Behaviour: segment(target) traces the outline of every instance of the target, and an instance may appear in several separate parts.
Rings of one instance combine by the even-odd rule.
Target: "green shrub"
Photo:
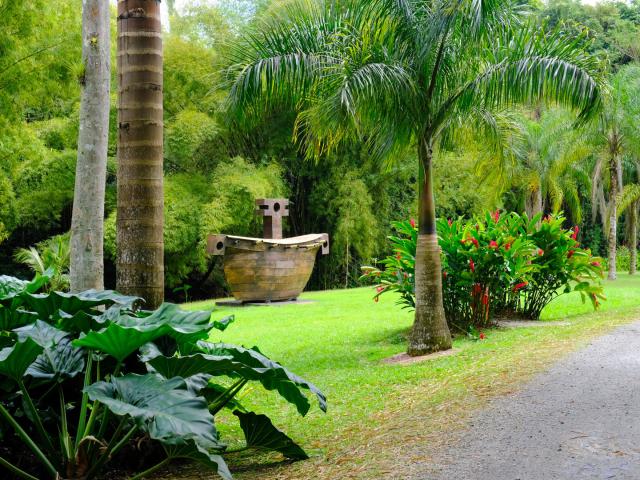
[[[483,327],[495,320],[496,316],[513,316],[538,319],[543,308],[558,295],[577,290],[596,307],[603,298],[600,280],[603,275],[602,259],[592,256],[590,251],[579,247],[577,240],[577,229],[569,230],[562,228],[563,218],[559,216],[547,217],[541,221],[539,216],[532,219],[512,213],[502,215],[496,212],[474,221],[439,219],[438,224],[439,242],[442,252],[443,297],[445,313],[451,327],[467,332],[470,326]],[[414,272],[417,226],[412,221],[393,223],[397,234],[389,238],[395,254],[381,261],[381,267],[363,267],[364,278],[376,281],[376,302],[384,292],[399,291],[402,307],[415,308]]]
[[[215,427],[214,416],[224,408],[230,409],[238,419],[249,448],[276,451],[291,459],[307,459],[307,454],[264,415],[249,411],[237,400],[238,395],[249,383],[262,385],[266,390],[275,391],[304,415],[312,407],[304,391],[312,392],[322,410],[326,412],[326,398],[316,387],[266,357],[255,347],[248,349],[233,345],[206,341],[214,329],[223,330],[233,321],[232,316],[212,321],[211,311],[184,311],[171,304],[164,304],[155,312],[133,308],[141,299],[120,295],[112,291],[90,291],[74,294],[56,292],[37,294],[47,280],[48,273],[30,282],[4,276],[0,280],[0,417],[3,451],[2,466],[21,478],[61,478],[90,480],[111,468],[129,470],[142,456],[144,471],[132,478],[145,476],[174,459],[182,458],[202,462],[226,479],[232,478],[222,456],[226,448]],[[146,444],[150,460],[139,450]]]
[[[631,254],[629,247],[622,245],[624,246],[618,246],[617,248],[616,265],[617,271],[622,272],[628,272],[630,268]]]
[[[165,168],[170,171],[187,171],[194,172],[211,171],[220,159],[221,152],[216,147],[219,134],[219,129],[215,121],[205,113],[183,109],[167,126],[167,131],[165,137]]]

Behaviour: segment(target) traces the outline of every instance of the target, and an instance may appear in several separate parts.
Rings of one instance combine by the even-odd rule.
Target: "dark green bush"
[[[43,294],[36,293],[48,280],[48,272],[31,282],[0,276],[0,432],[2,443],[0,466],[16,476],[28,479],[91,479],[111,468],[130,470],[137,460],[142,459],[141,472],[132,477],[137,479],[150,474],[173,459],[184,458],[198,461],[214,469],[223,478],[230,479],[231,475],[222,456],[226,448],[215,428],[214,416],[223,408],[230,409],[238,419],[249,448],[277,451],[292,459],[308,458],[304,451],[271,423],[268,417],[247,410],[236,398],[247,384],[255,383],[277,393],[295,406],[302,416],[312,407],[304,391],[311,391],[325,412],[327,399],[316,387],[266,357],[255,347],[251,349],[208,341],[213,329],[224,330],[233,320],[232,316],[212,321],[211,311],[184,311],[171,304],[163,304],[157,311],[144,311],[134,307],[141,299],[120,295],[112,291],[90,291],[74,294],[55,292]]]

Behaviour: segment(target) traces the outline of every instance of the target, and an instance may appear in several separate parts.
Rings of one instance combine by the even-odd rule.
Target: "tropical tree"
[[[408,354],[417,355],[450,348],[452,342],[443,311],[440,254],[437,238],[432,175],[433,156],[447,140],[452,140],[457,126],[472,124],[486,132],[489,142],[501,140],[492,112],[508,105],[547,98],[580,110],[579,119],[587,119],[600,105],[598,60],[585,52],[585,37],[570,37],[560,31],[551,31],[527,21],[518,2],[499,0],[450,0],[418,1],[376,0],[368,2],[350,0],[297,3],[261,24],[230,52],[234,82],[230,92],[232,107],[245,113],[270,111],[283,106],[297,108],[296,135],[309,157],[319,157],[340,143],[364,139],[372,158],[392,162],[404,148],[413,147],[417,151],[419,172],[419,236],[417,242],[415,282],[416,290],[415,320],[409,340]]]
[[[637,90],[640,86],[640,67],[631,66],[622,69],[612,77],[610,93],[605,97],[604,105],[596,127],[596,144],[600,152],[592,173],[592,203],[594,210],[599,212],[607,233],[608,245],[608,280],[617,279],[616,263],[617,253],[617,225],[619,217],[636,200],[635,187],[626,188],[623,184],[623,161],[625,155],[640,152],[640,137],[635,130],[640,114],[640,102],[637,98]]]
[[[71,253],[70,274],[71,290],[76,291],[104,288],[103,234],[105,191],[108,147],[110,96],[110,6],[108,2],[97,0],[84,0],[82,7],[82,50],[84,73],[81,79],[81,101],[73,213],[71,231]]]
[[[156,308],[162,303],[164,296],[163,187],[163,64],[160,0],[118,0],[118,122],[117,261],[117,289],[123,293],[139,296],[145,299],[149,308]]]

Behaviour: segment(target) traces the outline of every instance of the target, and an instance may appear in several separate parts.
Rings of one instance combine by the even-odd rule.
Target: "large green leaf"
[[[126,328],[117,324],[113,323],[106,328],[96,332],[92,331],[83,337],[72,342],[76,346],[100,351],[112,356],[120,362],[136,351],[142,346],[163,335],[163,332],[161,327],[144,331],[136,328]]]
[[[48,348],[60,342],[64,338],[68,336],[68,333],[52,326],[47,323],[37,319],[36,322],[32,324],[14,330],[20,340],[30,338],[43,348]]]
[[[245,435],[247,446],[251,448],[265,449],[282,453],[285,457],[298,460],[303,460],[308,458],[307,453],[289,437],[274,426],[270,419],[265,415],[248,412],[235,411],[233,412],[239,419],[241,428]]]
[[[26,374],[35,378],[62,381],[66,379],[75,377],[84,372],[85,361],[84,358],[84,351],[80,348],[73,346],[71,340],[66,337],[54,345],[45,349],[36,359],[31,366],[27,369]]]
[[[90,399],[101,402],[115,414],[121,416],[130,416],[151,438],[159,441],[166,445],[185,445],[190,440],[207,449],[224,450],[225,446],[219,443],[213,417],[209,412],[205,400],[190,393],[186,388],[184,380],[180,378],[164,379],[155,374],[138,375],[130,374],[125,376],[112,378],[110,382],[101,381],[89,386],[85,389]]]
[[[42,320],[54,320],[60,318],[60,311],[64,312],[68,315],[72,315],[78,312],[92,309],[99,306],[110,306],[115,304],[124,308],[132,308],[135,303],[140,300],[138,297],[126,296],[110,290],[101,291],[93,290],[88,290],[80,293],[53,292],[46,294],[25,294],[21,295],[24,301],[26,308],[37,313]]]
[[[264,387],[269,390],[275,389],[288,401],[295,404],[302,415],[306,414],[310,407],[308,403],[297,387],[309,390],[316,396],[320,409],[326,413],[327,408],[326,397],[315,385],[294,374],[278,363],[271,360],[255,348],[249,349],[230,344],[220,343],[198,342],[198,347],[203,351],[209,354],[223,356],[231,356],[235,361],[251,367],[262,374],[260,380]],[[305,402],[301,402],[301,395]]]
[[[206,446],[190,440],[181,445],[165,445],[165,450],[168,456],[173,459],[181,458],[193,460],[203,464],[212,469],[216,470],[219,476],[226,480],[232,480],[232,476],[223,458],[219,455],[213,453]]]
[[[30,338],[27,338],[23,341],[17,342],[14,346],[5,348],[0,351],[0,374],[10,377],[16,381],[21,379],[29,367],[43,350],[39,345]]]
[[[130,315],[122,315],[112,320],[120,326],[131,328],[135,328],[141,331],[146,331],[155,330],[163,327],[161,332],[174,338],[179,342],[193,342],[203,338],[207,338],[209,330],[215,326],[211,321],[211,311],[187,311],[180,309],[176,304],[164,303],[155,311],[150,315],[142,318]]]
[[[10,299],[21,293],[34,293],[41,289],[50,279],[53,274],[53,270],[49,269],[41,275],[39,274],[31,281],[26,281],[18,279],[14,277],[3,275],[0,276],[0,302]]]
[[[210,321],[211,311],[198,311],[190,312],[182,310],[174,304],[165,303],[157,310],[147,317],[140,317],[132,315],[119,315],[114,312],[105,312],[109,317],[110,324],[102,330],[89,332],[86,336],[74,342],[75,345],[98,350],[110,355],[121,361],[144,345],[166,335],[173,338],[178,342],[195,342],[200,339],[207,337],[209,330],[213,327]]]
[[[10,306],[0,305],[0,330],[8,331],[34,322],[38,317],[37,313],[27,311],[20,307],[20,299],[15,298],[10,302]]]
[[[199,342],[198,346],[202,349],[209,349],[213,354],[199,353],[177,357],[158,356],[148,362],[156,371],[167,378],[175,376],[187,377],[200,373],[204,373],[216,376],[226,375],[232,377],[239,376],[248,380],[260,381],[267,390],[276,390],[288,401],[296,406],[301,415],[306,415],[310,408],[310,404],[306,396],[302,393],[301,388],[309,389],[317,396],[321,410],[326,411],[326,398],[315,386],[290,372],[278,363],[272,361],[255,351],[224,344],[219,348],[206,342]]]

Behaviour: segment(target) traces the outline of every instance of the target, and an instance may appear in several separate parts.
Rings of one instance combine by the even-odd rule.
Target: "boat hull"
[[[270,302],[292,300],[297,298],[305,288],[312,273],[317,253],[321,248],[323,254],[328,253],[328,235],[320,234],[276,240],[257,239],[222,235],[214,235],[209,238],[209,251],[216,255],[222,255],[225,278],[234,298],[242,302]]]
[[[265,302],[289,300],[297,298],[303,291],[311,275],[319,246],[306,249],[290,249],[284,250],[274,249],[263,251],[250,251],[227,247],[224,257],[224,271],[226,280],[235,299],[245,302]]]

